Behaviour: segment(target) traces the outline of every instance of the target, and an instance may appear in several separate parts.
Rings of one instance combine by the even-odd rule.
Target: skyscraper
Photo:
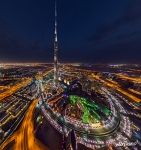
[[[57,27],[57,4],[56,0],[55,1],[55,23],[54,38],[54,79],[55,87],[57,85],[58,77],[58,42]]]

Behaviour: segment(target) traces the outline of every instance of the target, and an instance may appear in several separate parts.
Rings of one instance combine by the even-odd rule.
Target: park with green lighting
[[[106,117],[108,117],[111,113],[111,111],[105,106],[100,106],[93,101],[90,101],[89,99],[75,95],[70,95],[69,98],[69,103],[73,106],[80,105],[80,108],[82,108],[83,115],[81,116],[82,122],[87,124],[91,123],[95,123],[100,122],[102,118],[101,115],[101,114]]]

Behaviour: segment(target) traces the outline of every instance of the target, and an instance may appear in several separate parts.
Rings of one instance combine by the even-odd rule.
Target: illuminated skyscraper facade
[[[56,0],[55,1],[55,23],[54,38],[54,81],[55,85],[57,85],[58,77],[58,42],[57,27],[57,5]]]

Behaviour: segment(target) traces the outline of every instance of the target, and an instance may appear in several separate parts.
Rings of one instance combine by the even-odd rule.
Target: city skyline
[[[139,6],[140,2],[128,0],[122,1],[97,1],[89,0],[89,2],[77,0],[66,1],[64,0],[20,1],[13,1],[7,0],[0,3],[0,150],[119,150],[123,149],[132,150],[141,150],[141,84],[140,43],[141,29],[140,31],[141,19],[140,10]]]

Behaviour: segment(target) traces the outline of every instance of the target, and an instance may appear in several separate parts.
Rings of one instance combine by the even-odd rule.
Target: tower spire
[[[54,80],[55,86],[57,84],[58,78],[58,42],[57,27],[57,1],[55,0],[55,23],[54,38]]]

